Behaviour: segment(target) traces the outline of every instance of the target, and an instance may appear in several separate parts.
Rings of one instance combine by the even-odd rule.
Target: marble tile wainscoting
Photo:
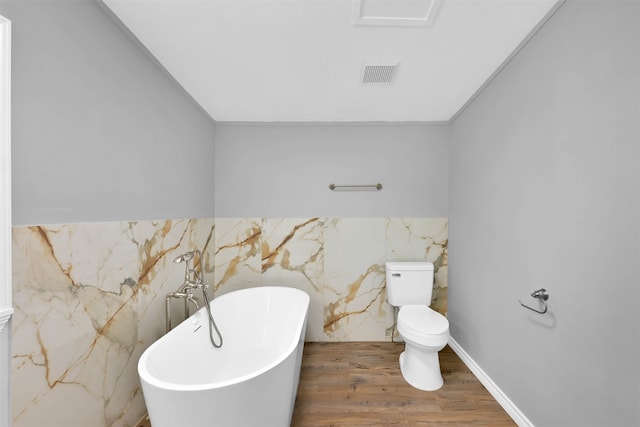
[[[386,303],[384,262],[388,260],[424,260],[433,262],[436,269],[433,308],[446,315],[447,305],[447,255],[448,225],[447,218],[216,218],[214,267],[215,289],[218,294],[247,287],[272,284],[296,287],[306,291],[312,297],[306,337],[306,341],[390,341],[394,310]]]
[[[137,362],[144,349],[165,332],[164,296],[181,285],[184,275],[184,266],[172,262],[175,256],[194,247],[204,250],[204,268],[211,280],[214,219],[123,222],[13,227],[13,300],[15,311],[12,334],[12,426],[133,426],[146,411],[137,375]]]
[[[436,265],[433,307],[446,315],[447,305],[447,250],[448,226],[446,218],[214,218],[206,219],[120,222],[13,227],[14,307],[12,349],[12,417],[14,427],[37,426],[133,426],[145,412],[136,367],[141,352],[164,333],[164,296],[182,284],[184,266],[171,262],[178,254],[197,247],[203,251],[205,276],[217,295],[248,287],[272,284],[298,287],[311,295],[307,341],[389,341],[393,322],[393,308],[386,303],[384,262],[388,260],[429,260]]]

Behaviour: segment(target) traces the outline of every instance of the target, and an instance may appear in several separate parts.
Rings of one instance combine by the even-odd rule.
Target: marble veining
[[[136,372],[137,359],[144,349],[162,334],[162,290],[168,282],[172,287],[180,283],[182,272],[171,261],[174,255],[195,245],[204,247],[207,239],[213,240],[214,220],[155,221],[19,227],[13,228],[13,270],[15,314],[13,318],[13,366],[12,421],[14,426],[50,425],[55,420],[55,425],[128,426],[135,424],[145,410]],[[159,325],[144,328],[145,322]]]
[[[323,231],[324,221],[319,218],[264,218],[262,222],[261,247],[261,271],[260,284],[265,285],[276,284],[295,287],[308,293],[311,298],[307,324],[306,340],[318,341],[323,339],[321,326],[323,317],[324,259],[324,236]]]
[[[391,339],[394,311],[386,298],[384,261],[427,260],[435,264],[433,308],[447,314],[448,227],[447,218],[219,218],[31,226],[13,228],[13,248],[14,314],[12,324],[13,375],[12,422],[15,427],[51,425],[124,427],[135,425],[145,411],[136,369],[137,361],[144,349],[164,333],[164,296],[182,284],[184,266],[171,262],[179,253],[197,248],[203,251],[202,262],[206,280],[212,285],[209,293],[217,295],[248,287],[276,284],[297,287],[311,296],[307,334],[308,341],[383,341]]]
[[[328,220],[325,230],[325,273],[327,278],[325,288],[325,315],[323,328],[326,340],[377,341],[384,341],[389,322],[385,307],[386,303],[384,263],[385,258],[385,237],[384,218],[333,218]]]
[[[262,231],[261,218],[241,218],[237,219],[227,218],[217,218],[216,223],[216,234],[214,254],[214,285],[215,291],[224,293],[248,287],[259,285],[261,269],[261,239]]]

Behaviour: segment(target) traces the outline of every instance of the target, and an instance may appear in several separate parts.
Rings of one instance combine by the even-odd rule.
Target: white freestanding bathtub
[[[138,362],[138,370],[152,427],[240,426],[245,427],[257,426],[272,427],[290,425],[298,386],[308,309],[310,298],[305,292],[293,288],[269,286],[244,289],[223,295],[211,301],[212,314],[224,339],[224,345],[219,349],[214,348],[209,341],[209,329],[206,308],[201,309],[146,349]]]

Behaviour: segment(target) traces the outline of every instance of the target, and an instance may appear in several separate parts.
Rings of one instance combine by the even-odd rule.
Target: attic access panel
[[[352,21],[355,26],[397,26],[420,27],[428,27],[432,26],[436,19],[438,10],[443,0],[352,0]]]

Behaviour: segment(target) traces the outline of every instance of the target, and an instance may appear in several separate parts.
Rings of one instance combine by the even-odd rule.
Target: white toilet
[[[444,316],[430,308],[433,287],[434,267],[431,262],[386,262],[386,281],[388,301],[392,306],[399,307],[397,322],[397,330],[405,342],[405,350],[400,356],[400,366],[403,377],[411,385],[416,388],[427,391],[433,391],[439,389],[443,384],[438,356],[438,352],[443,349],[449,339],[449,322]]]

